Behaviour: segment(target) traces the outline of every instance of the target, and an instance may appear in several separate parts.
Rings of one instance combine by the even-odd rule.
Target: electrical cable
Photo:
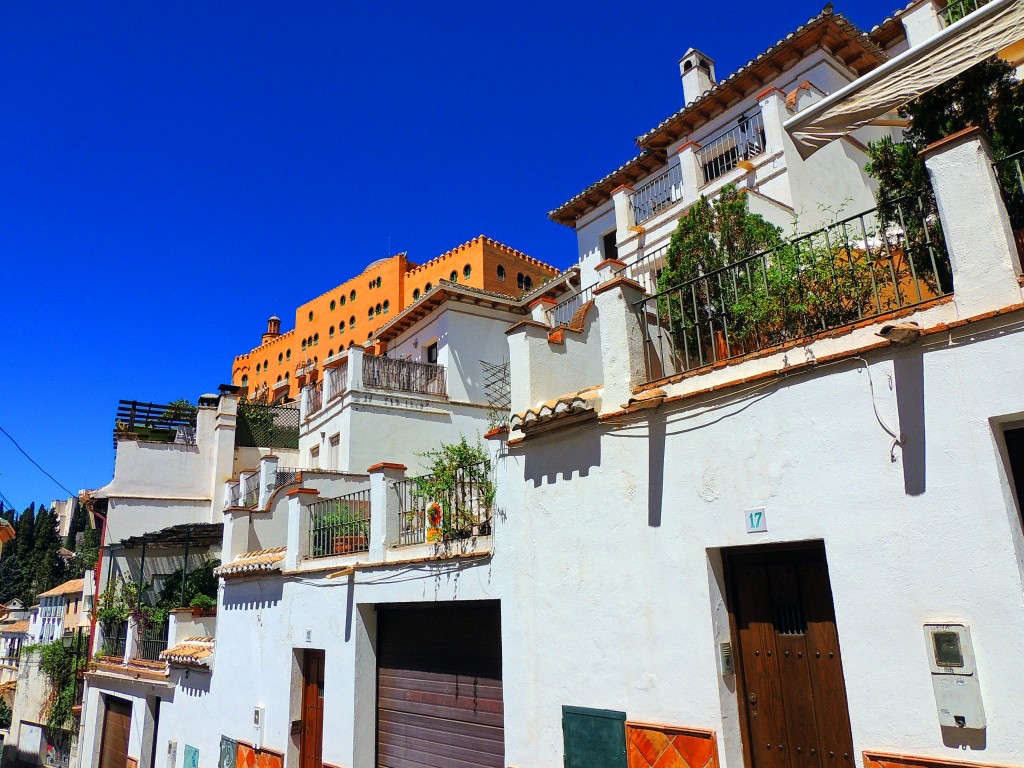
[[[902,446],[904,443],[904,436],[895,432],[893,429],[888,426],[879,413],[877,406],[870,367],[868,363],[863,357],[857,356],[852,359],[860,361],[863,364],[868,376],[869,386],[872,401],[872,405],[876,419],[885,432],[893,438],[890,448],[890,459],[892,463],[896,462],[895,450],[897,446]]]
[[[0,425],[0,430],[14,445],[33,465],[57,485],[71,496],[76,498],[77,494],[69,489],[55,478],[48,472],[26,452],[12,436]]]

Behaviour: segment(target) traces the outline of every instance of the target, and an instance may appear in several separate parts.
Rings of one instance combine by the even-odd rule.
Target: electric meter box
[[[983,729],[987,726],[969,627],[964,624],[925,624],[924,629],[934,693],[939,717],[940,725],[955,728]]]

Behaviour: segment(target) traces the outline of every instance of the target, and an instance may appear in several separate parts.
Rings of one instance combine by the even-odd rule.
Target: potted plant
[[[193,617],[213,616],[216,615],[216,610],[217,604],[215,599],[203,593],[199,593],[193,597],[190,602],[190,606],[192,610]]]
[[[428,520],[428,541],[460,539],[490,534],[491,511],[496,491],[492,477],[490,457],[486,449],[479,441],[471,446],[463,435],[459,443],[445,444],[422,455],[430,460],[430,474],[414,479],[416,495],[431,501],[427,510]],[[431,533],[439,529],[440,536]]]
[[[314,556],[322,556],[330,553],[345,554],[366,550],[368,538],[368,521],[358,502],[349,502],[339,501],[327,509],[316,513],[313,522],[313,546]]]

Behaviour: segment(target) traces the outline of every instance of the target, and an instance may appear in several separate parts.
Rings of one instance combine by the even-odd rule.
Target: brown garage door
[[[106,696],[101,739],[99,768],[126,768],[128,751],[128,743],[131,721],[131,702],[111,696]]]
[[[380,607],[378,617],[378,767],[385,768],[503,768],[504,762],[503,704],[501,670],[500,604],[495,601],[466,602]]]

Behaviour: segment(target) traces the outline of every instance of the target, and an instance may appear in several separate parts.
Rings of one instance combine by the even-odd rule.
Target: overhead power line
[[[58,481],[54,476],[47,471],[27,453],[13,437],[0,425],[0,430],[14,445],[19,451],[23,455],[38,469],[52,481],[71,496],[77,496],[77,494]]]

